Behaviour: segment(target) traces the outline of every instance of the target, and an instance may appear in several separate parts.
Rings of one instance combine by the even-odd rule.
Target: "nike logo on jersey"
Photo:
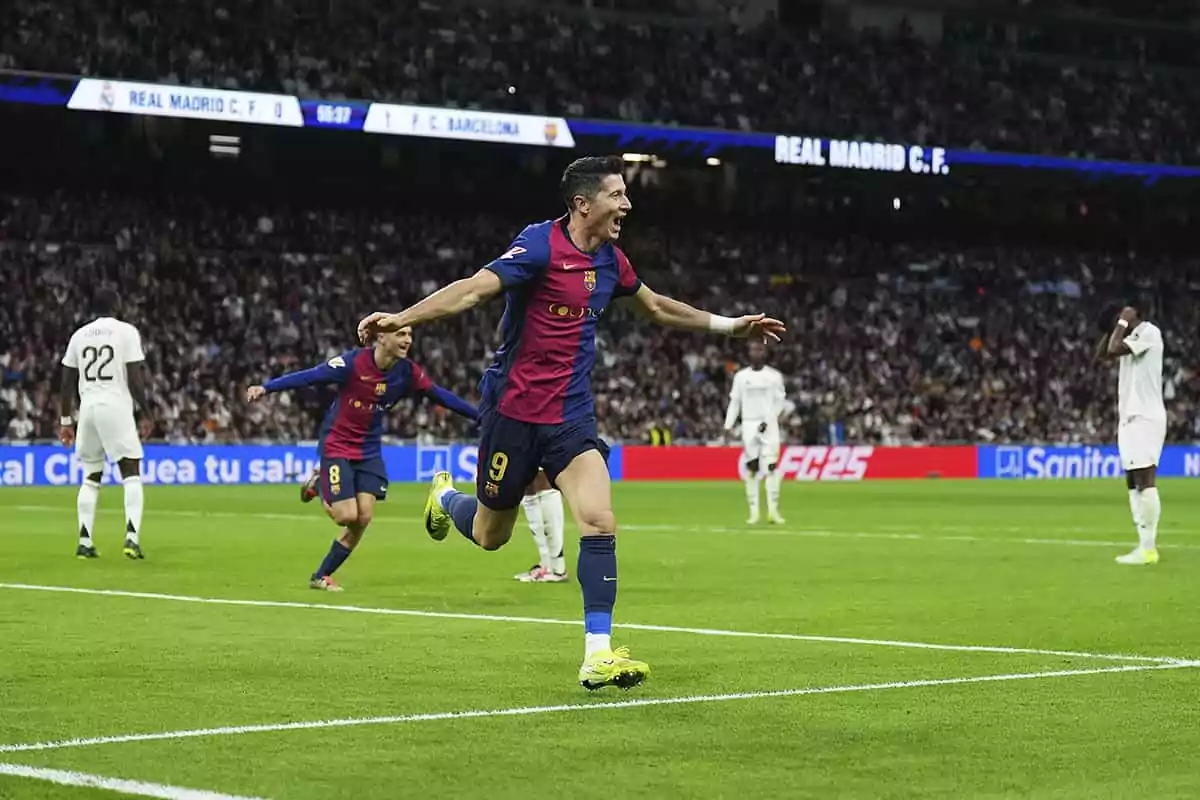
[[[573,264],[565,262],[561,265],[564,270],[568,270],[580,268],[580,265]]]

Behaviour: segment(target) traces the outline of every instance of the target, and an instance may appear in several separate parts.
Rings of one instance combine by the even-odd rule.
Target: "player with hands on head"
[[[1096,347],[1096,360],[1101,361],[1115,360],[1119,362],[1118,385],[1118,450],[1126,477],[1130,509],[1139,537],[1138,546],[1126,554],[1116,557],[1117,564],[1138,566],[1158,564],[1157,529],[1162,510],[1156,479],[1157,468],[1166,436],[1167,417],[1163,395],[1163,371],[1164,343],[1160,328],[1144,318],[1138,305],[1132,302],[1123,308],[1113,323],[1114,309],[1106,309],[1099,324],[1105,332]]]

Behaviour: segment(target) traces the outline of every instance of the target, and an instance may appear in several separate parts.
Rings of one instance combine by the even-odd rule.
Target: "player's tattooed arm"
[[[503,288],[500,277],[490,269],[481,269],[471,276],[451,283],[434,292],[415,304],[398,313],[375,312],[361,320],[358,326],[358,334],[361,342],[365,344],[371,342],[377,333],[397,331],[407,327],[414,327],[436,320],[460,314],[499,294]]]
[[[688,304],[655,292],[643,283],[635,294],[631,296],[631,301],[639,312],[656,323],[669,327],[700,332],[713,331],[736,337],[760,336],[765,340],[779,341],[786,328],[782,322],[762,314],[745,315],[740,317],[725,317],[698,309]]]

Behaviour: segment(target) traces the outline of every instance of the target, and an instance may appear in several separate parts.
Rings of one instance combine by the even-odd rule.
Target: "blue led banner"
[[[77,110],[161,116],[292,127],[327,128],[386,135],[574,149],[586,138],[588,148],[703,157],[732,157],[745,151],[766,154],[783,168],[830,169],[921,175],[939,179],[965,167],[976,168],[1069,171],[1091,175],[1135,177],[1150,183],[1165,178],[1200,178],[1200,166],[1182,166],[957,149],[942,143],[927,145],[818,137],[795,132],[773,133],[708,129],[460,109],[337,100],[301,99],[293,96],[97,79],[39,75],[0,70],[0,101],[62,106]]]

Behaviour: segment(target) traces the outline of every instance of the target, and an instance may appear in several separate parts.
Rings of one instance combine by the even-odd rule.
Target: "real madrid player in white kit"
[[[1137,307],[1127,306],[1121,311],[1115,327],[1098,346],[1098,357],[1119,359],[1118,400],[1118,445],[1122,466],[1126,473],[1131,512],[1139,535],[1139,545],[1129,553],[1115,558],[1118,563],[1128,565],[1156,564],[1159,560],[1156,541],[1161,506],[1156,481],[1156,470],[1165,440],[1167,419],[1163,396],[1163,337],[1158,327],[1142,318]]]
[[[742,463],[749,510],[748,524],[756,524],[759,520],[759,486],[765,476],[769,523],[776,524],[784,523],[778,508],[782,477],[777,470],[781,444],[779,419],[787,399],[783,376],[779,371],[766,365],[767,349],[762,341],[752,341],[749,345],[749,355],[751,366],[740,370],[734,375],[724,427],[727,432],[731,432],[740,416],[743,445]]]
[[[76,554],[78,558],[95,558],[99,555],[94,545],[92,534],[106,456],[117,462],[123,485],[126,524],[123,553],[131,559],[143,559],[139,538],[144,504],[140,467],[143,451],[134,414],[134,399],[144,408],[144,355],[137,327],[116,318],[120,301],[114,290],[101,288],[93,298],[93,312],[99,316],[73,332],[62,360],[63,372],[60,400],[60,439],[66,447],[74,444],[85,474],[77,499],[79,542]],[[72,415],[77,391],[79,399],[78,425]]]

